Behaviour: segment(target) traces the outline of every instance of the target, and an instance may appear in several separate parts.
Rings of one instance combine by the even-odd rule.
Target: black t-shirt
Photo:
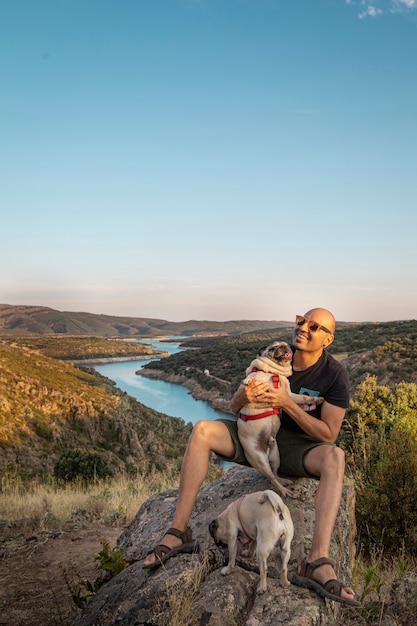
[[[293,393],[300,393],[312,396],[322,396],[329,403],[339,407],[347,409],[349,406],[349,382],[346,368],[327,352],[324,350],[318,361],[313,365],[305,370],[299,372],[295,371],[289,378],[291,389]],[[289,415],[282,411],[281,426],[285,429],[299,432],[303,432],[301,428],[295,423]],[[302,406],[302,408],[311,415],[319,419],[321,416],[321,405]]]

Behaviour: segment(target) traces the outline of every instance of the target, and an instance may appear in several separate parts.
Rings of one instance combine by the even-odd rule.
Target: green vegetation
[[[403,379],[417,383],[417,320],[401,322],[393,322],[377,324],[351,324],[338,327],[333,344],[329,347],[329,352],[342,361],[348,370],[353,392],[368,375],[375,375],[380,382],[385,384],[399,382]],[[194,338],[183,342],[183,346],[189,348],[199,348],[199,350],[188,350],[148,364],[143,368],[146,376],[146,370],[157,370],[164,374],[174,374],[197,380],[203,388],[208,390],[215,388],[229,398],[244,376],[245,369],[258,352],[259,348],[275,340],[292,341],[292,328],[283,328],[273,331],[244,334],[237,337],[226,337]],[[215,375],[215,379],[204,375],[205,369]]]
[[[126,568],[127,564],[123,554],[118,547],[110,548],[108,541],[102,541],[102,548],[95,559],[98,569],[105,573],[109,574],[110,576],[118,574]],[[100,576],[93,582],[87,579],[80,578],[77,585],[72,585],[67,579],[67,583],[70,590],[73,601],[78,608],[83,608],[85,604],[100,588],[108,579],[104,576]]]
[[[2,342],[11,346],[25,348],[38,351],[45,356],[66,360],[78,360],[131,357],[144,358],[157,357],[164,353],[162,351],[154,350],[151,346],[138,342],[115,340],[98,337],[41,336],[34,337],[21,337],[7,338],[3,337]]]
[[[386,553],[397,553],[400,549],[417,556],[417,384],[402,382],[390,387],[378,385],[375,377],[368,377],[360,386],[352,402],[341,439],[345,443],[349,470],[355,479],[356,495],[356,512],[361,547],[369,554],[376,546],[384,549]]]
[[[69,482],[80,479],[86,484],[98,480],[107,478],[113,475],[113,472],[105,458],[100,453],[77,449],[71,449],[62,453],[54,467],[54,475],[56,479]]]

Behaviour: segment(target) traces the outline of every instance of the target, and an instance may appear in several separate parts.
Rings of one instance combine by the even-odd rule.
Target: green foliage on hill
[[[409,552],[417,555],[417,384],[403,381],[390,387],[378,385],[375,377],[369,376],[360,385],[353,399],[341,438],[347,453],[348,467],[355,479],[357,500],[356,504],[357,522],[362,544],[369,550],[376,545],[393,552],[403,548]]]
[[[368,374],[375,375],[380,382],[398,382],[403,379],[417,382],[417,320],[402,322],[342,325],[337,330],[333,344],[328,348],[329,352],[342,361],[348,370],[353,390]],[[195,338],[184,341],[182,345],[187,348],[196,348],[172,355],[167,358],[145,365],[144,370],[157,370],[164,374],[172,373],[197,380],[204,389],[214,388],[229,395],[237,388],[250,362],[256,355],[260,347],[267,345],[275,340],[283,340],[292,343],[292,328],[284,328],[273,331],[245,334],[236,337],[206,338]],[[206,369],[217,378],[212,378],[203,374]]]
[[[42,336],[32,336],[8,338],[3,337],[2,342],[17,347],[24,347],[39,351],[44,355],[49,357],[70,360],[100,359],[105,358],[134,357],[145,357],[149,358],[153,356],[157,357],[161,355],[161,351],[155,350],[150,346],[139,342],[115,340],[97,337]]]
[[[54,469],[54,476],[59,480],[66,482],[71,482],[80,479],[86,484],[90,482],[107,478],[113,475],[113,472],[106,460],[100,453],[87,451],[78,449],[70,449],[63,452],[55,464]]]

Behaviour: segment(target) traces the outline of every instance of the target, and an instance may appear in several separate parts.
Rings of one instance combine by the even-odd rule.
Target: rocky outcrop
[[[208,524],[232,501],[247,493],[270,488],[269,481],[252,468],[233,466],[219,479],[201,487],[191,520],[194,536],[200,543],[200,553],[193,555],[184,554],[170,560],[153,574],[142,568],[142,561],[148,551],[157,543],[171,522],[178,490],[174,489],[153,496],[144,503],[130,525],[119,538],[118,545],[124,552],[130,565],[104,585],[90,601],[75,622],[73,626],[180,626],[278,626],[283,623],[289,626],[321,626],[339,623],[340,605],[323,599],[312,592],[292,585],[287,590],[279,585],[279,550],[275,547],[268,560],[268,592],[257,596],[258,572],[255,561],[239,557],[235,570],[227,577],[221,576],[220,569],[227,561],[227,551],[215,546],[208,532]],[[289,568],[290,579],[309,546],[312,537],[314,518],[314,497],[318,482],[312,479],[297,479],[293,485],[294,499],[285,499],[293,519],[295,531]],[[350,571],[355,551],[354,490],[352,486],[345,486],[331,546],[331,558],[335,560],[337,575],[346,582],[350,582]]]

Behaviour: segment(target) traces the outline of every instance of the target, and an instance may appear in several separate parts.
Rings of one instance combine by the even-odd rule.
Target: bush
[[[417,555],[417,505],[416,501],[417,485],[417,441],[405,430],[385,424],[376,432],[368,434],[366,448],[366,462],[356,485],[356,504],[357,524],[363,546],[367,552],[375,543],[390,553],[402,549]]]
[[[390,552],[403,549],[417,555],[417,503],[415,495],[417,491],[417,386],[412,383],[401,382],[391,388],[377,385],[376,377],[368,377],[359,387],[356,396],[352,401],[347,422],[348,428],[344,428],[341,439],[347,453],[348,466],[354,476],[356,485],[356,506],[357,522],[362,546],[365,552],[370,552],[375,544]]]
[[[55,478],[69,482],[80,479],[87,483],[113,476],[112,470],[103,456],[96,452],[86,451],[75,449],[71,449],[63,453],[55,465],[54,470],[54,474]]]

